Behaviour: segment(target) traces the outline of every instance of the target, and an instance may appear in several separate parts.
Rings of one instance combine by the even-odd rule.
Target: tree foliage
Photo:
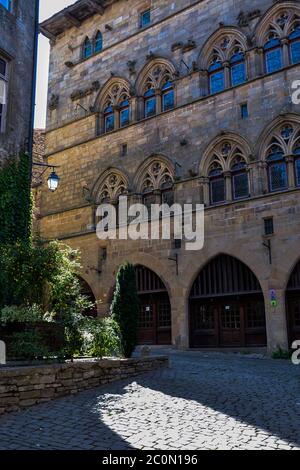
[[[122,351],[126,358],[130,358],[137,344],[138,314],[139,316],[139,301],[137,291],[135,270],[134,266],[128,263],[121,266],[117,274],[116,287],[112,304],[111,310],[113,318],[119,326],[121,335]]]

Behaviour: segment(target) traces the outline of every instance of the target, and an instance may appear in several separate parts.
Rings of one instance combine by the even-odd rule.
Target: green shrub
[[[32,323],[46,321],[53,321],[54,314],[46,313],[44,315],[42,308],[38,305],[34,304],[31,306],[7,306],[0,311],[0,324],[4,325],[17,322],[20,323]]]
[[[126,358],[130,358],[137,344],[138,317],[139,315],[139,301],[137,291],[135,270],[134,266],[126,262],[123,266],[121,266],[117,275],[116,288],[112,304],[111,310],[113,318],[119,326],[120,330],[122,347],[122,352]]]
[[[14,358],[27,360],[42,359],[49,358],[51,355],[50,351],[42,343],[42,339],[39,335],[34,332],[30,331],[23,331],[25,332],[14,333],[11,337],[10,345],[9,350],[9,355]]]
[[[279,346],[277,350],[273,352],[272,357],[274,359],[282,359],[287,360],[291,359],[292,355],[292,352],[284,350],[280,347]]]
[[[115,321],[111,318],[106,318],[102,319],[99,318],[95,319],[87,319],[85,322],[85,328],[83,333],[84,341],[84,353],[89,356],[99,358],[106,356],[116,356],[120,355],[121,344],[119,327]]]

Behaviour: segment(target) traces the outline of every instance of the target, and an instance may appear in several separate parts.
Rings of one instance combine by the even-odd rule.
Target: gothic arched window
[[[88,58],[92,56],[93,50],[93,48],[92,43],[88,37],[87,37],[84,42],[83,47],[83,56],[84,58]]]
[[[172,205],[174,201],[174,193],[173,188],[174,182],[172,174],[170,169],[167,164],[162,161],[157,161],[152,162],[147,168],[143,175],[142,180],[141,190],[143,198],[143,202],[149,210],[152,204],[159,203],[159,204],[164,203]]]
[[[274,33],[270,33],[264,46],[265,61],[265,65],[266,73],[270,74],[279,70],[283,67],[282,53],[282,49],[280,40]]]
[[[245,54],[240,48],[236,48],[230,60],[231,76],[231,85],[233,86],[237,86],[241,84],[246,82],[247,78],[246,75],[246,71]]]
[[[107,133],[113,131],[115,128],[114,109],[111,103],[110,103],[105,107],[104,112],[104,127],[105,133]]]
[[[286,189],[288,185],[287,172],[287,167],[284,156],[284,152],[282,151],[281,147],[274,143],[270,149],[269,153],[267,157],[268,170],[269,186],[271,192]]]
[[[99,31],[98,31],[95,37],[94,44],[94,52],[97,53],[102,51],[103,47],[103,37],[101,32]]]
[[[238,156],[233,161],[231,166],[232,182],[233,199],[235,200],[245,198],[249,196],[249,182],[247,170],[247,166],[245,161],[242,157]]]
[[[300,63],[300,24],[296,23],[293,27],[293,29],[289,36],[290,46],[290,56],[291,62],[292,64],[296,64]]]
[[[152,88],[151,88],[147,90],[144,95],[144,113],[146,118],[149,117],[156,115],[156,99],[155,90]]]
[[[213,94],[223,91],[225,88],[225,73],[223,65],[220,59],[217,55],[215,55],[212,60],[210,65],[208,69],[209,75],[210,93]]]
[[[124,127],[130,124],[130,104],[128,99],[124,99],[119,105],[120,121],[120,127]]]
[[[214,162],[211,166],[209,171],[210,189],[210,196],[211,204],[215,204],[225,202],[226,198],[225,189],[225,180],[222,167],[218,162]]]
[[[162,91],[162,111],[167,111],[173,109],[175,104],[175,100],[174,89],[173,84],[168,79],[164,85],[163,84]]]

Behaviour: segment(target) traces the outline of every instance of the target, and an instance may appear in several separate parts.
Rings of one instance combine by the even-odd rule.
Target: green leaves
[[[18,240],[30,243],[31,239],[32,216],[33,202],[30,185],[31,183],[31,177],[30,173],[31,169],[29,156],[25,154],[21,154],[18,158],[14,157],[8,160],[0,170],[0,212],[1,216],[0,237],[0,244],[12,243]]]
[[[128,358],[131,357],[137,343],[138,316],[139,314],[139,301],[137,291],[135,270],[134,266],[126,262],[123,266],[121,266],[117,275],[116,288],[112,305],[111,310],[113,318],[119,326],[121,334],[122,350],[124,356]]]

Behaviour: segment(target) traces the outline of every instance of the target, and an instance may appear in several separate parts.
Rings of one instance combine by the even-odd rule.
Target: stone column
[[[120,108],[119,106],[115,106],[114,109],[114,129],[119,129],[120,127]]]
[[[286,294],[284,289],[276,289],[277,286],[272,284],[272,280],[270,280],[269,289],[274,289],[276,290],[277,300],[277,306],[275,307],[271,306],[270,295],[269,290],[265,293],[266,319],[268,349],[269,354],[274,351],[280,347],[284,350],[288,350],[289,347],[288,342],[287,324],[286,307]]]
[[[130,103],[131,109],[131,113],[130,120],[131,118],[131,123],[135,123],[138,119],[138,99],[135,95],[133,98],[132,96]]]
[[[258,162],[258,173],[259,177],[258,186],[259,195],[267,193],[269,189],[268,174],[268,166],[266,162],[265,161],[262,161]]]
[[[156,102],[156,114],[160,114],[162,111],[162,95],[161,90],[157,89],[155,90]]]
[[[262,48],[256,48],[255,51],[255,64],[256,76],[262,76],[264,73],[265,68],[264,63],[264,49]]]
[[[286,38],[285,38],[281,40],[283,55],[283,67],[285,67],[289,66],[290,61],[289,50],[289,40]]]
[[[200,185],[202,186],[203,190],[203,203],[206,207],[210,205],[210,199],[209,182],[209,178],[207,177],[204,177],[200,178]]]
[[[255,65],[256,57],[255,49],[253,49],[251,50],[246,52],[245,59],[246,59],[247,73],[247,79],[248,81],[254,79],[256,76],[256,69]]]
[[[209,75],[207,70],[201,70],[199,74],[200,80],[200,97],[204,97],[208,95],[209,93]]]
[[[103,134],[105,132],[104,125],[104,113],[102,112],[100,112],[98,116],[98,127],[97,131],[98,135],[101,134]]]
[[[225,82],[225,89],[230,88],[231,86],[231,78],[230,63],[227,61],[223,63],[224,68]]]
[[[226,171],[228,172],[224,172],[225,184],[225,200],[228,201],[232,201],[233,197],[232,192],[232,175],[230,171]]]
[[[295,171],[295,160],[293,155],[290,155],[285,158],[287,164],[288,182],[288,186],[289,188],[293,188],[296,186]]]

